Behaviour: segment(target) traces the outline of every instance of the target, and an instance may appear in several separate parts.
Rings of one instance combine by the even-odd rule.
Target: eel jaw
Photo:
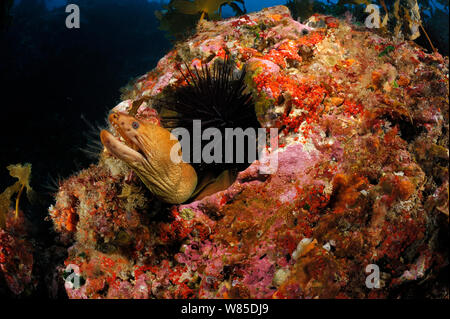
[[[120,141],[109,132],[103,129],[100,134],[101,142],[110,153],[116,157],[128,163],[132,166],[141,165],[146,160],[144,156],[139,152],[128,146]]]

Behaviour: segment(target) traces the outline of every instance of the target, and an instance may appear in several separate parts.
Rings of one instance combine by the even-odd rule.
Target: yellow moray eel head
[[[170,155],[172,148],[175,144],[179,144],[178,140],[166,129],[158,125],[136,119],[132,116],[120,113],[112,113],[109,117],[109,121],[126,143],[122,142],[106,130],[102,130],[100,135],[102,143],[111,154],[127,163],[136,173],[152,193],[165,202],[172,204],[179,204],[184,202],[190,198],[197,185],[197,175],[193,167],[189,164],[182,161],[178,163],[173,162]],[[181,150],[181,146],[177,145],[176,148]]]

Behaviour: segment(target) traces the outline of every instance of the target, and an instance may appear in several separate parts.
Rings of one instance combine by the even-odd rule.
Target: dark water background
[[[103,124],[108,111],[120,101],[119,89],[135,77],[143,74],[155,67],[158,60],[170,49],[171,45],[163,32],[158,29],[158,22],[153,12],[161,7],[159,3],[151,3],[144,0],[113,0],[73,1],[80,4],[82,28],[78,29],[68,29],[64,26],[67,15],[63,6],[48,11],[43,0],[22,0],[13,11],[13,22],[9,29],[0,35],[0,103],[1,107],[0,138],[0,184],[2,189],[15,181],[9,177],[6,165],[13,163],[32,163],[32,186],[37,191],[42,207],[27,212],[36,223],[41,222],[46,213],[44,207],[51,203],[50,191],[55,190],[54,182],[88,166],[94,160],[82,151],[89,142],[86,133],[91,132],[90,138],[97,140],[96,132],[89,128],[90,125]]]
[[[120,101],[119,89],[132,79],[145,73],[154,68],[158,60],[168,52],[172,46],[165,33],[158,29],[159,22],[153,12],[161,9],[162,1],[150,2],[146,0],[75,0],[69,2],[79,4],[81,12],[81,29],[68,29],[64,26],[67,15],[63,6],[46,7],[46,3],[55,4],[59,2],[39,0],[23,0],[17,2],[12,12],[13,20],[9,28],[0,32],[0,192],[16,181],[7,174],[6,165],[20,163],[29,163],[33,164],[31,185],[38,195],[32,206],[26,199],[21,201],[21,206],[34,226],[31,235],[43,249],[54,244],[54,236],[51,223],[44,220],[49,205],[53,203],[52,193],[56,192],[58,179],[65,178],[96,161],[83,151],[90,140],[98,140],[97,132],[89,127],[104,124],[108,111]],[[448,23],[439,23],[448,19],[448,15],[428,22],[431,36],[441,52],[448,55],[448,38],[444,42],[440,29],[445,28],[448,36]],[[269,6],[287,3],[282,0],[246,1],[247,11],[254,11]],[[43,287],[37,294],[43,296],[47,293]],[[422,45],[428,45],[420,39]],[[225,16],[232,13],[225,11]]]

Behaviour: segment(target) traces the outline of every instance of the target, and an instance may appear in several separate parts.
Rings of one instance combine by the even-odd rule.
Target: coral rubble
[[[72,244],[65,265],[76,265],[80,287],[65,286],[70,298],[375,298],[408,297],[411,286],[432,282],[448,264],[448,58],[436,53],[430,54],[411,42],[393,38],[328,16],[314,15],[304,25],[292,20],[287,7],[279,6],[224,21],[201,21],[194,36],[180,43],[160,61],[155,69],[139,78],[123,97],[124,101],[115,108],[116,113],[136,109],[136,118],[146,119],[158,116],[152,106],[167,86],[183,86],[183,79],[178,67],[186,60],[190,65],[211,64],[228,56],[240,67],[248,66],[246,81],[256,102],[256,112],[261,126],[279,128],[279,149],[273,150],[270,156],[278,156],[278,170],[272,175],[260,174],[258,160],[239,174],[235,182],[226,190],[187,204],[171,206],[162,203],[149,192],[133,171],[106,151],[102,153],[99,162],[64,181],[49,212],[55,227],[64,242]],[[380,288],[372,289],[366,285],[366,267],[373,264],[380,268]],[[448,297],[448,287],[431,286],[426,297]]]

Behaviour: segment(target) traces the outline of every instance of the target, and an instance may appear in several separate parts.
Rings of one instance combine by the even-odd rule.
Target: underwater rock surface
[[[304,26],[292,19],[286,7],[278,6],[240,17],[217,22],[200,22],[196,35],[179,44],[160,61],[155,69],[141,77],[130,87],[115,111],[127,112],[138,105],[136,117],[143,119],[158,118],[152,104],[168,85],[183,85],[183,78],[177,67],[182,61],[199,66],[202,62],[210,64],[228,54],[238,67],[248,66],[247,82],[257,103],[256,112],[262,126],[279,128],[279,149],[271,152],[278,155],[278,170],[273,175],[260,175],[257,161],[241,173],[231,187],[201,200],[182,205],[168,206],[155,199],[135,174],[122,162],[106,152],[102,153],[99,162],[64,181],[49,212],[62,241],[71,245],[65,265],[75,265],[81,287],[65,286],[70,298],[373,298],[408,297],[413,286],[435,281],[437,274],[448,265],[448,58],[435,53],[429,54],[411,42],[395,39],[332,17],[313,15]],[[376,264],[380,270],[380,287],[372,290],[366,286],[366,266]],[[448,298],[448,286],[432,285],[426,297]]]
[[[16,219],[15,210],[11,209],[6,216],[5,227],[0,230],[0,274],[4,274],[0,278],[0,293],[8,296],[6,287],[15,295],[25,295],[34,289],[37,283],[36,278],[34,278],[32,273],[34,264],[33,255],[33,245],[27,239],[28,226],[26,220],[22,211],[19,211]]]

